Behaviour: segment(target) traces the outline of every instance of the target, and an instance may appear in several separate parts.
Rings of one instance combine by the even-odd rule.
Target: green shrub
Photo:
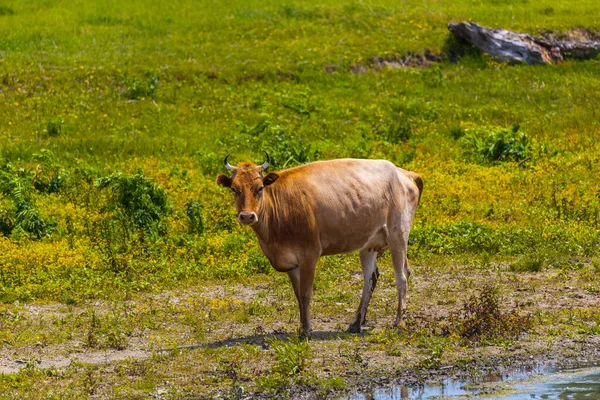
[[[40,212],[35,206],[25,200],[21,200],[17,205],[16,214],[16,223],[13,229],[15,228],[19,228],[36,238],[40,239],[45,236],[49,236],[51,232],[53,232],[55,228],[55,221],[45,219],[41,217]]]
[[[271,163],[273,167],[281,169],[317,160],[321,157],[321,153],[316,147],[311,144],[307,143],[303,137],[295,136],[287,132],[281,125],[274,123],[269,114],[261,114],[261,120],[254,126],[248,126],[241,122],[237,123],[239,130],[238,134],[232,136],[235,143],[243,142],[250,143],[252,148],[266,150],[268,151],[271,157]]]
[[[159,82],[158,75],[152,72],[147,73],[145,78],[141,78],[137,77],[134,78],[124,77],[121,80],[125,86],[125,90],[124,97],[131,100],[136,100],[144,97],[148,97],[153,98]]]
[[[257,381],[258,385],[261,390],[268,391],[274,393],[279,393],[282,388],[290,386],[300,381],[307,366],[307,361],[311,353],[310,347],[308,340],[295,337],[288,340],[269,339],[268,343],[274,352],[275,362],[269,374],[262,375]]]
[[[56,162],[56,157],[50,150],[42,149],[41,151],[32,155],[32,160],[39,163],[33,172],[32,180],[34,188],[39,191],[49,193],[49,194],[58,192],[68,187],[70,182],[70,174]]]
[[[465,129],[459,124],[455,124],[457,125],[452,125],[449,129],[449,135],[455,140],[457,140],[461,138],[465,135]]]
[[[294,112],[299,116],[310,117],[311,113],[315,112],[317,108],[313,101],[313,97],[311,95],[309,91],[296,93],[292,95],[284,94],[280,94],[279,96],[281,104],[284,108],[288,109]]]
[[[376,129],[376,135],[381,138],[390,143],[394,144],[398,144],[406,142],[413,136],[413,127],[411,123],[407,118],[401,118],[396,121],[392,122],[387,125],[381,126]]]
[[[8,6],[4,5],[0,5],[0,16],[3,16],[14,15],[14,9]]]
[[[270,344],[274,351],[274,355],[276,362],[273,368],[273,371],[285,377],[291,377],[301,373],[305,370],[310,353],[310,348],[308,340],[299,338],[292,338],[289,340],[274,340],[270,342]]]
[[[465,154],[474,162],[483,163],[489,163],[503,161],[521,161],[531,156],[532,150],[531,138],[523,132],[519,132],[519,125],[515,125],[509,130],[504,128],[494,127],[484,131],[478,130],[466,129],[461,141],[464,147]]]
[[[431,369],[436,369],[440,368],[441,364],[441,360],[445,350],[443,344],[435,343],[430,346],[427,350],[425,359],[420,363],[424,368]]]
[[[267,258],[266,258],[258,247],[253,247],[247,251],[248,255],[248,266],[252,271],[256,273],[267,274],[271,272],[272,268]]]
[[[200,235],[204,233],[204,223],[205,219],[202,213],[203,207],[198,201],[194,200],[188,200],[186,204],[186,215],[188,218],[188,232],[192,234],[198,234]]]
[[[273,158],[273,163],[280,168],[285,168],[314,161],[320,158],[320,151],[312,145],[306,142],[301,138],[299,139],[282,132],[274,138],[271,143],[274,143]]]
[[[0,215],[0,232],[10,236],[17,240],[22,238],[31,236],[37,239],[48,236],[55,230],[56,224],[53,220],[43,218],[33,199],[31,183],[27,177],[28,173],[24,170],[14,170],[11,164],[7,163],[0,170],[0,193],[7,197],[4,202],[6,207]]]
[[[421,226],[417,225],[411,230],[410,243],[418,245],[419,249],[434,253],[445,254],[455,254],[463,252],[484,252],[492,254],[498,252],[507,241],[511,238],[507,233],[501,233],[489,226],[472,221],[462,220],[455,223],[434,225]]]
[[[592,266],[594,270],[596,273],[600,273],[600,259],[598,258],[596,258],[592,260]]]
[[[109,204],[109,209],[116,210],[120,210],[129,221],[139,228],[147,231],[151,231],[158,226],[164,217],[170,213],[172,209],[166,191],[151,179],[145,178],[143,172],[139,171],[134,174],[129,176],[121,173],[115,173],[107,177],[100,178],[96,181],[96,185],[100,188],[108,188],[112,191],[113,196]]]
[[[64,123],[65,122],[63,117],[62,116],[58,116],[53,118],[52,118],[47,122],[45,131],[48,136],[53,137],[59,136],[62,132],[62,128]]]
[[[516,272],[539,272],[543,269],[544,262],[543,258],[536,256],[532,256],[530,255],[522,257],[517,261],[510,264],[510,270]]]

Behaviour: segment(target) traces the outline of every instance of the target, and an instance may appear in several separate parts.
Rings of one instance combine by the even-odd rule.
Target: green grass
[[[515,281],[531,272],[555,274],[557,286],[574,273],[588,278],[586,290],[595,294],[600,249],[600,127],[598,116],[600,60],[569,61],[553,66],[507,65],[470,50],[456,64],[446,60],[425,68],[373,69],[374,57],[395,58],[414,52],[444,53],[452,45],[446,25],[449,20],[464,20],[536,34],[543,30],[600,29],[600,5],[592,2],[471,0],[342,1],[292,2],[239,1],[200,3],[181,1],[86,2],[13,0],[0,7],[0,302],[28,301],[59,302],[70,308],[99,298],[118,303],[142,294],[222,283],[233,285],[250,280],[253,285],[276,278],[251,232],[237,225],[231,196],[213,183],[227,153],[232,163],[247,159],[262,161],[264,149],[272,155],[274,170],[320,159],[345,157],[384,158],[424,176],[425,190],[410,239],[409,258],[421,274],[459,264],[492,270],[508,264]],[[327,294],[320,306],[337,315],[356,301],[358,294],[344,287],[350,271],[359,269],[357,256],[334,256],[320,262],[316,285]],[[98,325],[91,324],[91,313],[76,325],[87,335],[76,339],[94,349],[126,347],[133,329],[117,317],[98,314]],[[438,366],[448,355],[448,345],[435,341],[421,349],[425,365]],[[266,313],[270,319],[282,312],[257,300],[233,320],[253,321]],[[94,374],[75,366],[71,372],[94,392]],[[194,340],[203,341],[208,328],[188,316]],[[342,388],[343,382],[310,375],[299,380]],[[69,341],[65,334],[47,327],[44,340]],[[461,305],[451,296],[442,301],[454,307]],[[290,330],[296,325],[296,310],[292,308]],[[150,387],[147,382],[138,382],[140,392]],[[388,353],[402,353],[396,344]]]
[[[233,277],[268,271],[250,234],[235,225],[230,198],[212,183],[225,153],[231,153],[234,160],[261,159],[263,149],[273,154],[275,168],[335,157],[385,158],[425,176],[426,191],[413,234],[412,259],[425,261],[429,254],[467,254],[484,252],[509,256],[524,255],[533,247],[558,251],[567,256],[594,256],[598,254],[600,206],[598,179],[598,127],[596,115],[599,61],[567,62],[554,66],[510,66],[473,53],[455,64],[445,62],[423,69],[371,70],[373,56],[391,57],[421,51],[443,52],[449,38],[445,25],[448,20],[471,19],[492,26],[501,26],[535,33],[539,29],[595,28],[594,12],[599,6],[518,2],[436,2],[319,3],[314,5],[245,2],[196,6],[179,1],[167,4],[117,3],[82,4],[13,2],[4,14],[0,87],[4,101],[1,155],[8,175],[26,186],[33,181],[30,216],[19,216],[18,199],[2,193],[4,232],[16,245],[5,243],[8,252],[42,246],[35,239],[48,243],[42,251],[61,253],[66,240],[73,252],[87,259],[87,268],[65,261],[44,272],[34,266],[29,280],[13,276],[18,257],[5,261],[0,294],[5,300],[59,297],[49,282],[60,282],[62,296],[112,296],[117,292],[170,286],[174,278]],[[124,179],[141,172],[165,190],[172,213],[161,215],[150,230],[132,223],[99,182],[122,172]],[[190,201],[198,203],[194,217],[188,212]],[[353,65],[364,65],[365,73],[353,73]],[[513,146],[503,154],[497,152],[501,146]],[[202,222],[202,231],[189,228]],[[145,277],[133,282],[132,275]]]

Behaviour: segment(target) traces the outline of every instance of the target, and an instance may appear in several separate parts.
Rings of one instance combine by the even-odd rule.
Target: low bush
[[[32,160],[37,163],[32,173],[32,181],[34,188],[40,192],[51,194],[52,193],[56,193],[68,187],[70,180],[70,175],[56,160],[54,153],[46,149],[42,149],[41,151],[33,154],[32,156]]]
[[[413,125],[408,119],[404,118],[400,118],[399,120],[393,122],[389,122],[388,124],[381,125],[376,128],[376,136],[392,144],[398,144],[406,142],[413,136]]]
[[[510,129],[498,127],[493,127],[486,129],[466,129],[461,141],[466,156],[473,161],[479,163],[489,163],[505,161],[521,161],[531,156],[532,150],[532,142],[528,135],[520,131],[520,125],[515,125]]]
[[[424,226],[415,226],[411,232],[410,243],[417,245],[419,250],[423,250],[434,253],[445,254],[455,254],[465,252],[478,252],[497,253],[509,239],[506,233],[502,234],[489,226],[472,221],[462,220],[455,223],[437,225],[432,224]]]
[[[299,374],[305,370],[310,353],[310,347],[308,342],[306,339],[294,338],[287,341],[285,340],[273,340],[270,344],[273,349],[276,362],[273,368],[273,371],[287,377],[293,376]]]
[[[449,136],[453,138],[455,140],[461,139],[465,134],[465,129],[459,124],[455,124],[450,127],[448,133],[449,131]]]
[[[53,137],[59,136],[62,132],[63,126],[65,122],[64,117],[60,116],[59,116],[52,118],[47,121],[45,132],[48,136]]]
[[[133,78],[125,76],[120,79],[125,88],[124,97],[131,100],[135,100],[147,97],[153,98],[158,85],[158,75],[153,72],[148,72],[145,77],[135,77]]]
[[[531,315],[521,315],[516,308],[504,313],[500,308],[500,305],[503,301],[499,294],[498,289],[493,285],[490,284],[482,288],[480,294],[470,296],[461,309],[451,317],[450,325],[457,335],[468,340],[479,341],[493,341],[499,339],[506,339],[511,340],[516,339],[524,332],[530,329],[533,325],[533,319]]]
[[[127,175],[120,173],[115,173],[107,177],[101,178],[97,180],[96,185],[100,188],[107,188],[111,190],[113,194],[108,206],[110,210],[118,210],[136,227],[149,232],[157,228],[159,233],[165,233],[160,224],[163,218],[171,213],[172,208],[165,190],[152,180],[145,177],[143,172],[139,171],[131,175]]]
[[[533,255],[522,256],[519,260],[510,264],[510,270],[514,272],[539,272],[543,269],[544,262],[543,258]]]
[[[304,137],[293,135],[282,126],[272,121],[271,117],[267,114],[262,114],[261,119],[255,126],[248,126],[241,122],[237,123],[239,131],[232,139],[236,142],[243,141],[251,144],[251,147],[257,149],[268,149],[272,161],[271,164],[274,168],[282,169],[317,160],[321,157],[321,152],[314,146],[306,141]]]
[[[186,215],[188,218],[188,232],[192,234],[198,234],[200,235],[204,233],[205,218],[202,213],[203,207],[198,201],[194,200],[189,200],[186,204]]]
[[[33,188],[28,176],[27,170],[15,170],[9,162],[0,169],[0,192],[5,198],[3,202],[2,212],[0,212],[0,232],[6,235],[10,235],[17,239],[25,237],[32,237],[36,239],[49,236],[55,230],[56,224],[52,219],[43,218],[33,198]]]
[[[282,388],[287,387],[302,380],[302,373],[306,370],[309,357],[311,353],[309,342],[305,339],[296,337],[286,340],[272,339],[268,341],[269,346],[273,349],[275,361],[268,375],[261,376],[258,380],[258,384],[261,389],[269,392],[278,393]]]

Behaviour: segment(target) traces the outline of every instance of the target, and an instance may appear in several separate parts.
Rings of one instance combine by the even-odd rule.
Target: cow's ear
[[[273,172],[271,172],[264,177],[263,182],[264,186],[267,186],[273,184],[279,177],[279,175]]]
[[[227,176],[223,174],[219,174],[217,177],[216,182],[218,185],[229,188],[231,187],[232,181],[231,177]]]

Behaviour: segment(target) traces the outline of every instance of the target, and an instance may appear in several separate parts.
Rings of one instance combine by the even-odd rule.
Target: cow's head
[[[231,189],[234,195],[238,215],[237,220],[244,225],[252,225],[258,221],[259,215],[260,204],[263,199],[263,188],[275,182],[280,177],[275,173],[270,173],[263,177],[263,171],[269,166],[270,160],[269,154],[265,152],[266,156],[266,161],[260,166],[250,162],[243,162],[234,167],[227,162],[228,156],[225,157],[224,164],[227,169],[233,173],[231,177],[221,174],[218,175],[216,180],[217,184]]]

